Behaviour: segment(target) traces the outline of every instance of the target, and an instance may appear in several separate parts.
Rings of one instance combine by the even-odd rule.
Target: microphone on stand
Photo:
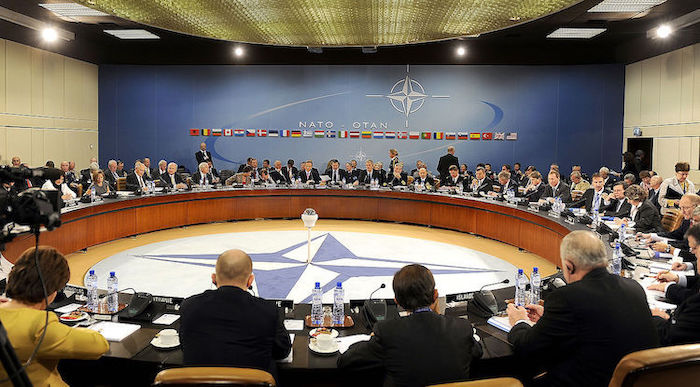
[[[385,288],[386,286],[383,282],[380,286],[371,293],[369,299],[365,301],[361,310],[361,314],[364,318],[366,327],[370,330],[372,330],[374,325],[376,322],[385,320],[387,315],[387,305],[385,299],[373,300],[373,295],[378,291]]]
[[[504,280],[497,282],[484,285],[478,290],[480,291],[474,293],[472,303],[467,303],[467,309],[478,316],[485,318],[489,318],[498,313],[498,304],[493,293],[489,290],[483,290],[486,287],[502,284],[507,284],[511,281],[508,279],[504,279]],[[469,308],[471,304],[473,307]]]

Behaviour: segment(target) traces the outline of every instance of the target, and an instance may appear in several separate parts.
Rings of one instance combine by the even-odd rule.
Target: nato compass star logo
[[[388,95],[367,94],[366,97],[381,98],[388,98],[395,110],[405,115],[405,126],[408,127],[408,121],[409,115],[419,110],[423,105],[426,98],[449,98],[449,96],[443,95],[427,95],[422,85],[408,74],[410,70],[407,64],[407,73],[405,78],[398,81],[393,85]]]
[[[334,273],[335,277],[321,287],[324,293],[332,290],[337,282],[344,282],[353,277],[391,277],[402,267],[409,263],[404,261],[357,256],[353,253],[330,233],[325,233],[312,239],[312,242],[324,237],[320,246],[313,256],[310,263],[302,262],[297,259],[287,258],[288,253],[307,245],[306,241],[291,246],[271,253],[255,253],[249,254],[253,262],[256,285],[260,297],[270,299],[289,299],[292,292],[301,278],[305,277],[305,273],[317,267]],[[146,254],[136,256],[145,259],[163,261],[184,265],[194,265],[214,268],[218,254]],[[434,264],[430,262],[416,262],[424,265],[430,269],[434,275],[445,274],[494,273],[503,271],[501,270],[442,264]],[[311,288],[303,290],[303,302],[308,303],[311,299]]]

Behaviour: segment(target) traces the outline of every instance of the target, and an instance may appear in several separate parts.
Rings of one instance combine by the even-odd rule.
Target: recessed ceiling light
[[[513,16],[512,18],[511,16],[509,20],[514,22],[522,20],[521,19],[521,17],[517,16]]]
[[[104,30],[105,33],[112,35],[120,39],[159,39],[159,36],[153,34],[148,31],[141,29],[125,29],[121,30]]]
[[[46,3],[44,4],[38,4],[42,7],[61,17],[67,18],[80,17],[96,17],[111,16],[108,14],[79,4],[71,3]]]
[[[244,54],[244,52],[243,48],[239,46],[234,49],[234,52],[235,56],[240,57]]]
[[[607,30],[604,28],[560,28],[546,36],[548,38],[563,39],[589,39],[602,33]]]
[[[57,40],[58,36],[58,34],[56,30],[52,28],[46,28],[41,31],[42,37],[45,41],[49,42],[53,42]]]
[[[657,36],[660,38],[667,38],[672,32],[672,30],[670,26],[664,24],[664,25],[659,26],[656,31]]]
[[[466,49],[463,47],[461,46],[457,48],[456,53],[459,56],[464,56],[466,53]]]
[[[645,11],[666,1],[667,0],[605,0],[587,11],[589,12],[605,12],[628,13],[636,13]]]

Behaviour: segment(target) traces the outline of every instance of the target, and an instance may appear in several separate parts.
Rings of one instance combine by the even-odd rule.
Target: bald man
[[[211,277],[213,283],[217,288],[188,298],[182,303],[181,310],[180,339],[183,352],[183,361],[186,366],[223,366],[253,368],[265,370],[275,375],[276,371],[275,360],[286,358],[291,350],[290,337],[283,323],[283,317],[274,303],[251,295],[248,291],[254,280],[252,260],[246,253],[240,250],[227,250],[218,257],[215,270]]]

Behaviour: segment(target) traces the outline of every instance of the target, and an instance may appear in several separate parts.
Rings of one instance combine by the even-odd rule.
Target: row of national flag
[[[285,130],[263,129],[201,129],[193,128],[188,130],[191,136],[223,136],[246,137],[277,137],[308,138],[352,138],[375,139],[393,139],[454,140],[517,140],[518,136],[517,132],[441,132],[397,131],[384,131],[310,130]]]

